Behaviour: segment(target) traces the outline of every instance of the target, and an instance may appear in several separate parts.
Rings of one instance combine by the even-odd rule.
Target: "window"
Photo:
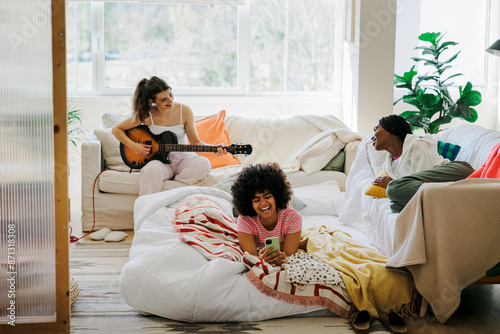
[[[442,41],[456,41],[458,45],[452,46],[443,53],[443,59],[453,56],[456,52],[460,51],[460,55],[452,62],[453,68],[448,71],[447,76],[458,72],[464,75],[453,78],[455,85],[464,86],[468,80],[477,88],[486,86],[488,54],[484,51],[490,43],[489,35],[491,14],[491,5],[490,0],[479,0],[475,1],[461,0],[444,0],[440,1],[428,0],[421,0],[417,2],[398,2],[398,17],[396,46],[395,73],[401,75],[409,70],[415,64],[409,57],[421,56],[418,50],[413,49],[418,45],[425,45],[417,39],[421,33],[430,32],[440,32],[445,35]],[[430,69],[420,61],[415,68],[419,74],[423,74]],[[471,22],[475,24],[466,24]]]
[[[333,85],[335,38],[335,1],[327,0],[318,0],[314,1],[306,0],[253,0],[251,4],[250,23],[250,91],[333,91]]]
[[[162,76],[179,93],[190,95],[227,95],[270,94],[292,92],[318,93],[334,95],[336,89],[340,91],[339,74],[333,73],[341,69],[341,52],[335,52],[335,48],[342,45],[342,34],[336,33],[343,25],[343,13],[335,9],[341,1],[337,0],[248,0],[242,6],[214,5],[159,4],[132,2],[70,1],[67,7],[68,90],[72,93],[116,94],[131,93],[140,79],[154,75]]]

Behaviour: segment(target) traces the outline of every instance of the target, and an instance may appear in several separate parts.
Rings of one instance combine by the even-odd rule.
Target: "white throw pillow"
[[[328,181],[322,183],[300,187],[293,188],[294,195],[302,201],[307,205],[299,212],[304,215],[337,215],[334,203],[335,199],[340,196],[341,192],[336,181]]]
[[[132,116],[130,115],[119,114],[113,113],[104,113],[102,117],[103,128],[106,129],[106,128],[110,128],[124,120]]]
[[[120,143],[116,137],[111,133],[111,129],[106,129],[102,130],[97,128],[94,133],[101,142],[101,146],[104,158],[107,168],[111,169],[115,169],[121,171],[129,171],[130,169],[123,161],[120,152]]]

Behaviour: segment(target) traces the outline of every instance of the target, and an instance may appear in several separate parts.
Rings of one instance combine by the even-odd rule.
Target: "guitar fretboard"
[[[159,142],[159,148],[160,152],[217,152],[218,146],[200,145],[177,144],[166,143],[164,142]]]

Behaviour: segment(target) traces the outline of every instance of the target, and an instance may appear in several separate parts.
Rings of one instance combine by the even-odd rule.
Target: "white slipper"
[[[105,240],[105,241],[110,242],[119,242],[125,239],[128,235],[127,233],[120,231],[114,231],[106,235]]]
[[[88,236],[93,240],[104,240],[104,238],[112,231],[108,228],[103,228],[100,230],[92,233]]]

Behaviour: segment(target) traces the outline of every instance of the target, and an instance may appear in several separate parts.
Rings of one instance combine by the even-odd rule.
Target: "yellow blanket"
[[[380,252],[363,245],[344,232],[328,229],[324,226],[316,226],[301,232],[301,248],[305,249],[308,253],[316,256],[326,263],[339,270],[354,305],[360,310],[367,310],[372,317],[378,318],[379,313],[405,306],[409,306],[412,299],[412,282],[410,276],[402,273],[388,270],[384,265],[388,259]]]

